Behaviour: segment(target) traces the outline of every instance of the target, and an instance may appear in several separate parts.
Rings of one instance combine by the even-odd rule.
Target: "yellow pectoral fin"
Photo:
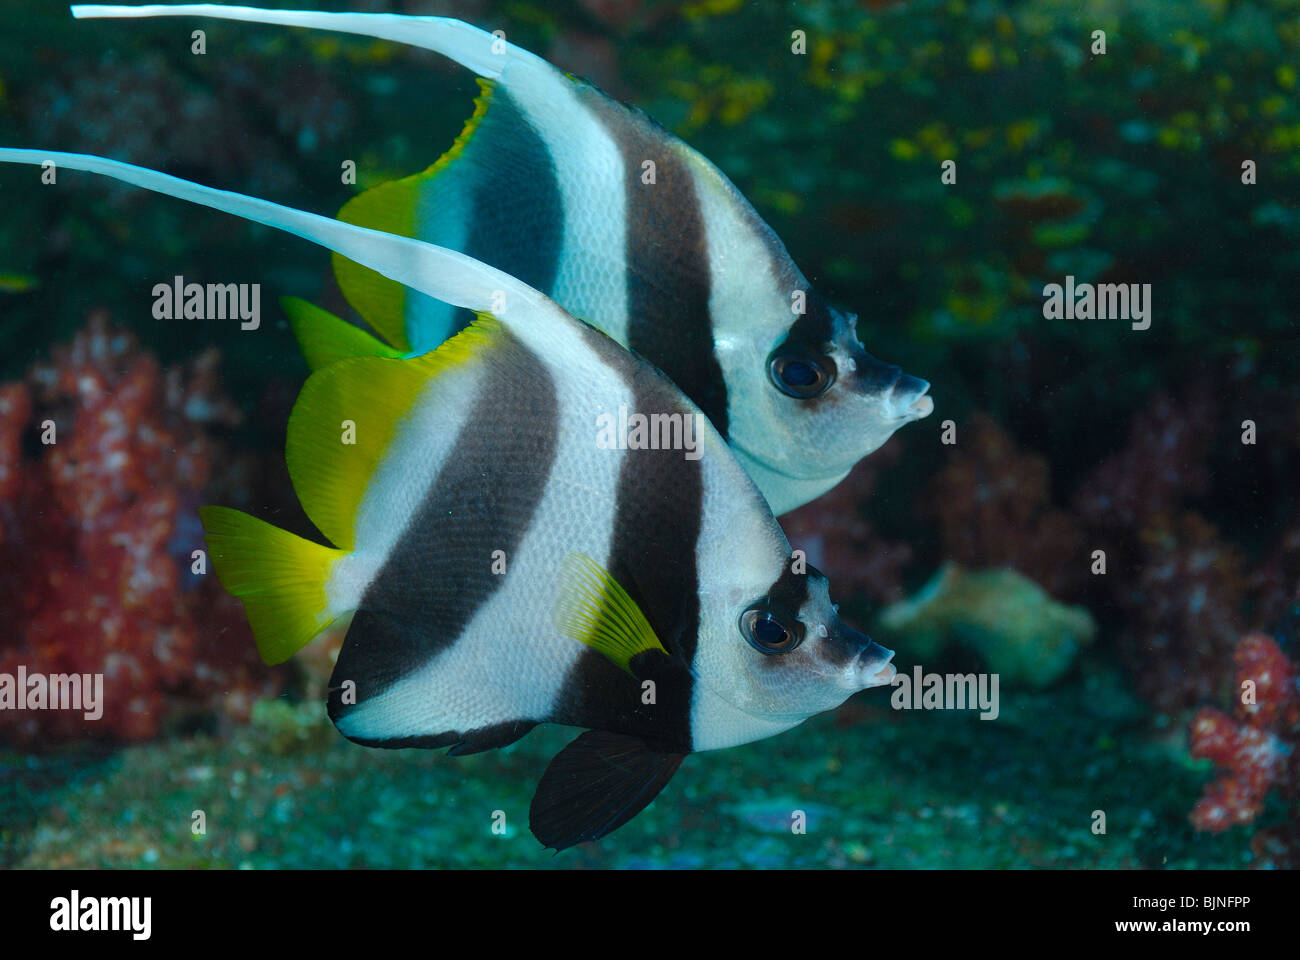
[[[571,554],[565,558],[561,571],[555,612],[557,625],[563,633],[595,649],[625,671],[631,673],[630,661],[639,654],[656,650],[667,656],[667,652],[639,607],[618,581],[592,558],[583,554]]]

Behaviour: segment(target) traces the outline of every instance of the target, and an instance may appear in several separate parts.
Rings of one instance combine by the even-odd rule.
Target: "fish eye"
[[[740,628],[747,641],[756,649],[767,655],[788,653],[800,645],[803,638],[802,625],[796,619],[794,628],[789,628],[769,610],[764,607],[756,605],[746,610],[740,617]]]
[[[824,364],[807,356],[791,353],[776,352],[769,360],[769,374],[775,386],[786,395],[799,399],[808,399],[819,395],[829,388],[834,379]]]

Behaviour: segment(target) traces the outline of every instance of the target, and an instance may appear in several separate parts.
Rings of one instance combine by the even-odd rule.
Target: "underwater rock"
[[[68,138],[89,150],[139,158],[167,156],[173,169],[207,172],[213,179],[225,180],[244,175],[252,177],[251,186],[260,192],[279,194],[300,187],[301,156],[311,156],[319,144],[335,144],[356,124],[355,92],[337,84],[325,64],[245,50],[239,71],[177,71],[165,56],[147,50],[128,58],[109,53],[80,61],[76,69],[44,72],[23,105],[36,116],[45,117],[48,135]],[[121,192],[118,204],[141,203],[128,192]],[[243,105],[238,112],[227,108],[232,102]]]
[[[25,384],[19,383],[0,384],[0,504],[7,504],[15,498],[21,488],[22,472],[20,465],[23,443],[23,436],[31,414],[31,395]],[[5,525],[0,523],[0,543],[4,542]]]
[[[1035,582],[1010,569],[969,572],[954,564],[946,564],[915,597],[893,605],[882,612],[878,623],[882,633],[898,639],[916,662],[939,655],[954,640],[975,651],[1006,685],[1036,688],[1048,687],[1063,676],[1070,667],[1081,645],[1090,643],[1097,630],[1087,609],[1059,604]]]

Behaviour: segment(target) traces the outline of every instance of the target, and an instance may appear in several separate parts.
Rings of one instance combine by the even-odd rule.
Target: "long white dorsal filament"
[[[504,319],[509,308],[547,303],[547,298],[510,275],[456,251],[421,241],[358,226],[238,193],[211,188],[142,167],[91,155],[46,151],[0,148],[0,161],[37,165],[51,161],[60,167],[96,173],[166,195],[203,205],[279,229],[317,243],[408,287],[452,305],[479,311],[492,311]]]
[[[487,32],[460,21],[448,18],[366,13],[344,13],[280,10],[211,4],[92,5],[73,5],[71,14],[78,19],[109,18],[113,19],[187,16],[320,29],[393,41],[435,51],[456,61],[483,77],[496,79],[510,62],[523,62],[542,67],[549,72],[555,70],[546,61]]]

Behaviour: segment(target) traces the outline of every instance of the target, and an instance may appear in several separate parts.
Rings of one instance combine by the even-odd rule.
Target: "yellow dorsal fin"
[[[293,485],[307,515],[330,541],[346,551],[354,547],[356,513],[378,464],[389,449],[402,420],[411,412],[430,383],[454,368],[481,361],[492,342],[502,334],[501,324],[489,314],[479,314],[476,321],[433,351],[414,358],[360,357],[341,360],[319,369],[308,378],[290,416],[285,456]]]
[[[668,655],[640,608],[618,581],[597,562],[585,554],[569,554],[562,563],[555,613],[557,626],[565,634],[595,649],[628,673],[632,673],[630,662],[638,654],[656,650]]]
[[[422,173],[381,184],[354,197],[341,209],[338,219],[356,225],[408,237],[416,237],[416,213],[421,196],[429,181],[440,173],[460,155],[488,109],[495,83],[479,77],[480,94],[475,100],[475,110],[450,149]],[[408,288],[336,253],[333,259],[336,278],[348,302],[384,339],[402,351],[410,350],[405,323]]]
[[[321,308],[297,297],[285,297],[280,301],[309,367],[313,371],[342,359],[366,356],[401,358],[404,353],[389,346],[370,334]]]

